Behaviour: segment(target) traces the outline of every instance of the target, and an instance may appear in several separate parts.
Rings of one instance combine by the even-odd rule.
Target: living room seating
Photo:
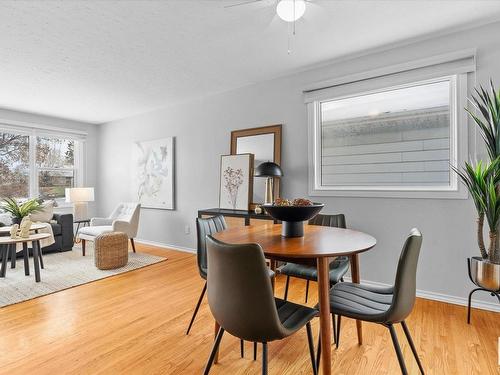
[[[340,324],[342,316],[383,325],[389,330],[401,369],[402,374],[407,375],[407,370],[394,327],[396,323],[401,323],[404,332],[421,373],[424,374],[424,370],[407,326],[405,320],[413,310],[416,296],[416,272],[422,240],[422,236],[418,229],[412,229],[405,242],[399,259],[394,286],[390,287],[379,287],[350,283],[339,283],[330,290],[330,305],[331,313],[338,315],[338,322],[336,343],[338,347],[340,335]],[[320,355],[320,345],[318,345],[318,366]]]
[[[109,217],[105,218],[91,218],[90,226],[81,228],[77,234],[77,238],[81,239],[82,243],[82,255],[85,256],[86,241],[94,241],[96,237],[104,233],[117,232],[122,232],[126,234],[130,240],[132,246],[133,252],[136,252],[134,240],[137,234],[139,222],[140,210],[140,204],[135,202],[123,202],[116,207]]]
[[[94,256],[95,266],[99,269],[103,270],[119,268],[125,266],[128,262],[128,238],[126,234],[121,232],[113,232],[101,234],[95,238],[95,245]]]
[[[268,375],[268,343],[288,337],[304,327],[306,329],[313,373],[317,373],[315,364],[314,351],[310,321],[318,315],[318,310],[279,299],[274,297],[271,281],[262,248],[257,244],[240,244],[236,245],[224,243],[216,240],[208,235],[207,240],[208,270],[207,281],[209,307],[216,321],[220,326],[209,358],[203,374],[208,375],[223,336],[225,331],[243,340],[262,343],[263,350],[262,357],[262,375]]]

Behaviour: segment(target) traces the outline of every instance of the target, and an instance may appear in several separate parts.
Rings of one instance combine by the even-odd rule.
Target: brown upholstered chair
[[[227,244],[216,240],[208,235],[207,240],[208,270],[208,302],[213,315],[220,326],[214,345],[203,374],[208,374],[225,331],[243,340],[262,343],[263,351],[262,374],[266,375],[268,361],[267,346],[269,342],[282,339],[291,335],[305,326],[307,331],[308,341],[313,373],[317,374],[310,322],[319,312],[315,309],[285,301],[274,297],[272,286],[262,249],[258,244],[249,244],[237,245]]]

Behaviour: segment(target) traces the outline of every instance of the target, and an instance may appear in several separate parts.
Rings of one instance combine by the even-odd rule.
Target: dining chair
[[[189,334],[205,294],[207,289],[207,264],[206,241],[207,236],[221,231],[226,229],[227,225],[223,215],[219,215],[206,218],[196,218],[197,238],[197,260],[198,270],[201,278],[205,280],[205,282],[194,311],[187,330],[186,335]],[[242,339],[240,342],[240,349],[241,357],[244,357],[244,343]],[[256,345],[254,343],[254,359],[256,359],[257,351]],[[274,277],[274,271],[268,270],[269,277]]]
[[[418,355],[405,320],[411,313],[415,302],[416,294],[416,276],[417,266],[422,240],[422,235],[418,229],[412,229],[405,242],[399,258],[394,287],[380,287],[349,283],[339,283],[330,290],[330,305],[331,313],[338,315],[336,344],[339,345],[341,317],[345,316],[354,319],[380,324],[389,329],[402,374],[408,374],[402,353],[399,344],[394,325],[400,322],[421,373],[424,374],[424,370]],[[321,349],[318,344],[317,366],[319,366],[320,353]]]
[[[310,281],[317,281],[317,267],[291,263],[287,263],[279,269],[279,273],[287,276],[286,280],[284,296],[284,300],[287,300],[289,287],[290,277],[300,278],[306,280],[306,288],[305,301],[307,304]],[[342,256],[333,260],[329,265],[330,269],[329,273],[330,281],[330,287],[336,284],[340,281],[343,281],[343,277],[349,269],[349,261],[348,257]],[[346,222],[344,214],[330,215],[317,214],[314,218],[310,220],[308,224],[341,228],[346,228]]]
[[[216,233],[226,229],[227,225],[223,216],[219,215],[214,217],[202,218],[196,218],[197,238],[197,264],[200,277],[205,280],[205,283],[197,303],[187,330],[186,335],[188,335],[195,319],[207,288],[207,265],[206,242],[207,235]]]
[[[318,314],[318,310],[279,299],[274,297],[272,286],[262,248],[257,244],[228,244],[215,240],[212,236],[207,236],[208,274],[207,280],[208,288],[208,303],[214,317],[220,326],[203,374],[208,375],[219,347],[223,335],[226,331],[232,335],[243,340],[261,343],[263,348],[262,361],[262,375],[268,375],[268,343],[288,337],[305,326],[308,340],[309,350],[313,373],[317,374],[314,355],[314,346],[310,321]]]

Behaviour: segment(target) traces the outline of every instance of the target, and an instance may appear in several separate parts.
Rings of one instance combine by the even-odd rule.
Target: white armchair
[[[77,236],[82,242],[82,253],[85,257],[85,245],[86,241],[93,241],[100,234],[111,232],[123,232],[129,237],[132,247],[134,253],[136,251],[135,248],[134,238],[136,237],[138,229],[140,212],[140,204],[133,202],[131,203],[120,203],[114,210],[108,218],[92,218],[89,227],[85,227],[80,229]]]

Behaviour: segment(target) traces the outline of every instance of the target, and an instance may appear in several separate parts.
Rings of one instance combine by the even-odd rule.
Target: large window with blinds
[[[344,192],[372,192],[385,192],[380,196],[406,196],[412,192],[446,192],[458,190],[457,178],[450,167],[457,164],[458,141],[457,86],[458,76],[449,76],[370,91],[348,96],[315,101],[311,104],[313,108],[314,152],[314,191],[323,193]]]

